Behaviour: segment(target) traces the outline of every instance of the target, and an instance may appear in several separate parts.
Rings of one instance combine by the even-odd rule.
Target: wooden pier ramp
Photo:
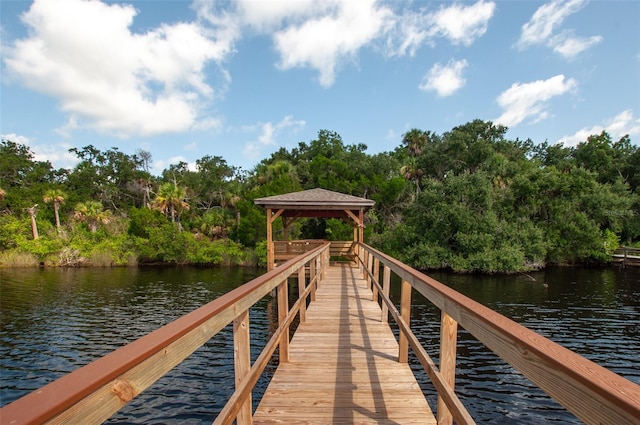
[[[435,424],[436,420],[409,366],[398,362],[398,345],[387,321],[381,321],[381,309],[372,299],[372,293],[358,268],[352,264],[338,264],[330,266],[316,293],[316,300],[311,303],[306,312],[306,320],[299,325],[290,343],[288,362],[282,362],[275,373],[253,417],[253,424]]]

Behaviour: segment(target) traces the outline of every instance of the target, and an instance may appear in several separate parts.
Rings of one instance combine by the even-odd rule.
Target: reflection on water
[[[0,400],[3,405],[195,309],[258,275],[260,270],[239,268],[142,267],[109,269],[0,269],[0,373]],[[560,268],[526,275],[504,276],[455,275],[433,272],[433,277],[487,306],[639,384],[640,376],[640,268],[606,269]],[[211,423],[231,393],[233,380],[232,331],[227,327],[184,362],[144,392],[111,419],[109,423]],[[462,329],[459,334],[456,390],[478,423],[578,423],[572,416]],[[436,362],[439,333],[439,311],[414,293],[411,325]],[[256,359],[272,329],[273,318],[268,296],[251,310],[252,359]],[[435,408],[436,393],[414,358],[413,366],[431,404]],[[273,370],[272,363],[254,391],[254,405],[261,395]]]

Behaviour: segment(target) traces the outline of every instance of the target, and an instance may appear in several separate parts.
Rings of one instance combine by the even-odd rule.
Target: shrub
[[[30,253],[22,251],[16,250],[12,250],[8,251],[0,252],[0,267],[35,267],[39,265],[39,259],[34,255]]]

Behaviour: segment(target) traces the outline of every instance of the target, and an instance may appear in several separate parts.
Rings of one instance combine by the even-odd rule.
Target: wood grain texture
[[[253,424],[414,424],[435,424],[435,419],[413,374],[407,364],[398,363],[398,345],[388,324],[380,322],[381,308],[371,300],[371,292],[356,265],[340,264],[328,268],[326,277],[317,288],[316,300],[308,306],[305,322],[300,324],[290,343],[288,363],[281,364],[274,375],[253,417]]]

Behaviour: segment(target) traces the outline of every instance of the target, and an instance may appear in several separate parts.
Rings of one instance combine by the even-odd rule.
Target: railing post
[[[311,302],[315,301],[316,297],[315,291],[316,291],[317,286],[317,282],[314,281],[315,275],[316,277],[315,259],[309,262],[309,268],[310,284],[312,285],[311,296]]]
[[[306,282],[305,269],[304,264],[298,271],[298,290],[300,299],[306,288]],[[306,297],[305,299],[301,299],[300,308],[299,312],[300,316],[299,317],[300,323],[304,323],[306,320]]]
[[[442,311],[440,345],[440,372],[443,379],[453,390],[455,385],[456,351],[457,341],[457,322],[444,311]],[[437,425],[451,425],[453,420],[452,416],[445,404],[444,400],[439,395],[437,410],[438,418]]]
[[[362,268],[363,278],[368,281],[368,277],[366,272],[368,268],[369,260],[369,253],[367,250],[363,250],[364,252],[364,256]]]
[[[375,258],[374,261],[374,268],[373,275],[376,281],[380,282],[379,281],[380,262],[379,259]],[[372,300],[377,303],[378,297],[378,286],[372,283]]]
[[[278,314],[278,322],[280,326],[286,319],[288,312],[288,279],[285,279],[278,287],[277,292]],[[279,359],[280,363],[287,362],[289,361],[289,330],[287,326],[287,329],[284,329],[279,344]]]
[[[368,269],[369,273],[367,273],[367,278],[368,286],[370,289],[373,285],[372,276],[374,265],[375,260],[372,253],[369,253]]]
[[[401,317],[405,322],[410,327],[411,298],[412,292],[412,287],[407,281],[403,279],[401,289]],[[402,332],[400,332],[399,339],[399,350],[398,359],[399,363],[408,363],[408,350],[409,344],[406,335]]]
[[[390,282],[390,278],[391,270],[389,266],[385,264],[384,266],[383,279],[383,294],[387,297],[389,296]],[[383,300],[381,307],[382,312],[381,317],[381,322],[388,323],[388,308],[385,302]]]
[[[245,310],[233,321],[234,339],[234,358],[235,384],[237,388],[244,378],[249,372],[251,367],[250,360],[250,342],[249,319],[249,311]],[[252,425],[252,403],[251,394],[249,394],[247,399],[242,405],[237,417],[237,425]]]

